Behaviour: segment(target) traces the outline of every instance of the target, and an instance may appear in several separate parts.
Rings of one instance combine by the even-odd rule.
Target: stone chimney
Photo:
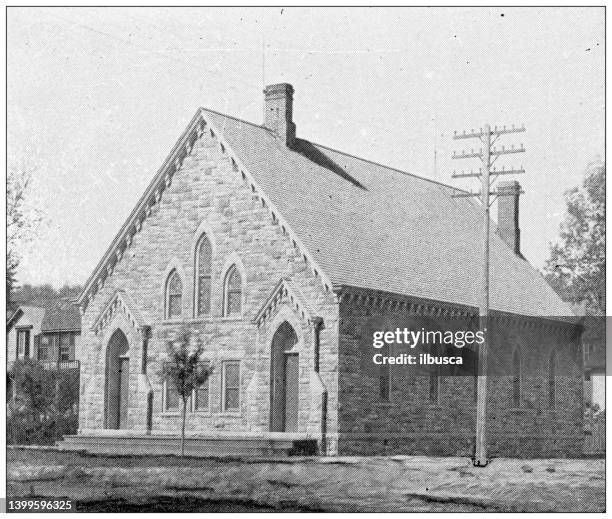
[[[521,191],[521,187],[518,181],[500,181],[497,186],[497,190],[500,194],[498,201],[498,232],[501,237],[506,243],[517,255],[522,257],[520,250],[519,206],[519,198]]]
[[[292,118],[293,112],[293,97],[294,89],[289,83],[281,83],[267,86],[264,91],[265,97],[265,115],[264,126],[274,132],[287,146],[291,147],[294,142],[296,134],[296,128]]]

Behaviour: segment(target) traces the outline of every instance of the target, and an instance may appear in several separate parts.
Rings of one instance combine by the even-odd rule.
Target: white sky
[[[452,169],[469,169],[477,163],[450,161],[452,150],[472,147],[468,141],[452,141],[452,131],[491,125],[525,124],[528,132],[505,138],[504,145],[524,143],[528,152],[498,163],[524,165],[528,173],[518,178],[526,192],[521,201],[522,251],[537,268],[542,266],[548,251],[548,242],[556,238],[564,208],[563,192],[579,183],[587,163],[604,150],[604,8],[272,8],[8,8],[8,160],[26,160],[37,168],[32,199],[48,218],[37,241],[25,249],[18,281],[59,285],[85,281],[198,106],[204,106],[259,123],[262,118],[262,36],[266,47],[265,83],[290,82],[296,87],[294,117],[300,137],[461,187],[477,187],[474,182],[451,180]],[[434,170],[434,147],[439,158]]]

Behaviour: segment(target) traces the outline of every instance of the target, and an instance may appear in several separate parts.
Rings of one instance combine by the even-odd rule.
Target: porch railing
[[[80,361],[76,360],[58,361],[50,360],[48,361],[37,361],[42,365],[44,369],[51,370],[59,369],[60,370],[76,369],[80,369]],[[7,368],[10,370],[14,362],[9,360]]]

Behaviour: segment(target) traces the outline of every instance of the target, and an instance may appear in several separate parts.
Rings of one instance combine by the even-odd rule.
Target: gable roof
[[[252,321],[259,326],[267,317],[269,317],[277,306],[284,301],[288,302],[292,308],[300,314],[302,318],[306,319],[309,323],[318,318],[311,308],[299,289],[290,279],[283,277],[279,281],[275,286],[268,297],[262,305]]]
[[[91,329],[97,334],[112,320],[117,311],[121,311],[126,317],[133,327],[137,329],[142,329],[148,327],[142,316],[140,311],[137,306],[127,292],[122,289],[118,289],[113,295],[100,313],[98,317],[91,326]]]
[[[7,322],[7,331],[15,325],[24,313],[30,310],[39,311],[42,315],[42,320],[40,326],[41,332],[76,331],[81,331],[81,317],[77,306],[71,302],[63,298],[56,298],[52,299],[37,299],[32,301],[26,305],[20,305]]]
[[[238,168],[268,202],[271,208],[291,230],[292,238],[318,271],[324,283],[331,282],[335,288],[345,285],[477,307],[480,288],[481,213],[478,202],[468,198],[452,198],[456,188],[300,139],[291,150],[268,129],[203,107],[198,111],[156,175],[87,282],[78,300],[82,305],[112,271],[115,258],[121,258],[122,249],[158,200],[165,185],[169,185],[183,158],[208,123],[211,132],[227,147]],[[525,260],[517,256],[496,233],[491,232],[490,309],[517,314],[548,317],[574,315],[570,307],[562,301],[539,273]]]
[[[41,332],[66,331],[81,331],[81,318],[78,307],[73,303],[64,299],[55,299],[44,302],[45,313],[41,326]]]
[[[24,313],[24,308],[23,306],[19,306],[15,311],[11,313],[9,317],[7,319],[7,331],[11,329],[12,327],[19,319]]]
[[[209,110],[203,109],[253,176],[336,286],[346,285],[478,307],[480,280],[482,221],[479,203],[469,198],[452,198],[456,188],[328,148],[299,138],[294,149],[289,149],[266,128]],[[540,274],[525,260],[517,256],[496,233],[491,232],[490,305],[492,309],[517,314],[543,316],[573,316],[571,308],[561,300]]]

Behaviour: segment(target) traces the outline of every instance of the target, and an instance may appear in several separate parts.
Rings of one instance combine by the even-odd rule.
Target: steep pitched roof
[[[348,285],[473,306],[479,303],[482,223],[478,203],[468,198],[451,198],[455,188],[299,139],[295,149],[289,149],[267,129],[203,108],[204,116],[209,118],[281,213],[335,285]],[[570,307],[561,300],[539,273],[526,261],[516,255],[496,233],[491,234],[491,309],[518,314],[542,316],[573,316]]]
[[[41,325],[41,332],[74,331],[80,331],[81,327],[81,317],[77,306],[63,298],[54,298],[52,299],[37,299],[33,300],[26,305],[20,305],[11,317],[7,323],[7,330],[11,328],[26,311],[31,310],[37,310],[43,314]]]
[[[467,198],[452,198],[456,188],[300,139],[292,150],[288,148],[266,128],[202,107],[195,115],[175,145],[85,285],[78,302],[83,305],[112,272],[114,263],[146,217],[190,149],[206,122],[221,142],[228,146],[238,169],[253,181],[253,188],[263,195],[291,229],[293,238],[318,270],[325,284],[329,280],[336,288],[344,285],[478,307],[480,287],[481,213],[477,202]],[[491,309],[516,314],[547,317],[574,316],[571,308],[561,300],[539,273],[525,260],[516,256],[496,233],[491,234]]]

